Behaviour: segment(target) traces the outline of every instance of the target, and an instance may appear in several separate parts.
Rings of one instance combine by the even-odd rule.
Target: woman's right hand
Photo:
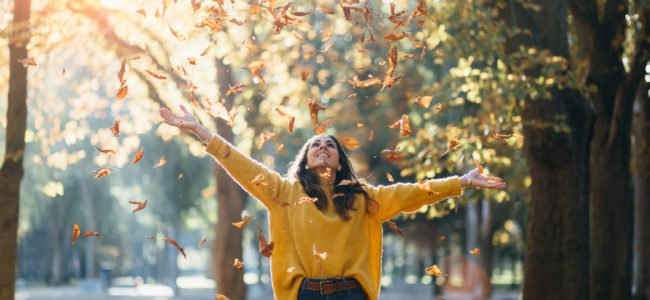
[[[172,112],[172,111],[165,107],[160,108],[159,113],[165,123],[182,129],[186,129],[190,131],[195,131],[199,125],[196,118],[185,106],[181,104],[180,109],[184,112],[184,116],[179,116]]]

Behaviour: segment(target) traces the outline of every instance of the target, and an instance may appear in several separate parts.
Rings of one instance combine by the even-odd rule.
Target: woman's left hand
[[[494,189],[501,189],[505,188],[507,184],[499,177],[489,177],[482,175],[479,171],[477,167],[464,175],[461,178],[465,180],[464,184],[466,186],[483,188]]]

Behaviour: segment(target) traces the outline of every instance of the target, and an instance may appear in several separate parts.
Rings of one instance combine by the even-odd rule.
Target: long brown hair
[[[355,173],[348,156],[343,149],[338,139],[331,135],[321,135],[330,138],[335,142],[339,156],[339,164],[342,168],[336,171],[334,186],[334,194],[343,194],[333,200],[337,214],[345,221],[350,220],[349,210],[355,210],[354,205],[356,194],[363,194],[366,206],[366,212],[370,212],[369,205],[372,200]],[[329,204],[326,194],[319,185],[319,179],[317,174],[305,168],[307,164],[307,153],[314,140],[318,136],[314,136],[307,141],[302,147],[294,159],[290,162],[287,177],[297,179],[303,188],[303,191],[310,197],[319,199],[315,203],[318,209],[322,211],[326,210]],[[349,180],[354,183],[342,186],[337,185],[343,180]]]

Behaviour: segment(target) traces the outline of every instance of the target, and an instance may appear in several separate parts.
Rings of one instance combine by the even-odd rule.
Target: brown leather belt
[[[318,292],[324,295],[331,294],[356,288],[360,286],[359,282],[353,278],[345,279],[326,279],[320,280],[308,279],[304,279],[301,285],[301,289]]]

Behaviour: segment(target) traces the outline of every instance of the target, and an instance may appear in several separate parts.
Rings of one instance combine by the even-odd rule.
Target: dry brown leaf
[[[416,98],[414,102],[425,108],[429,108],[431,101],[432,103],[433,97],[434,96],[420,96]]]
[[[264,66],[264,62],[260,61],[256,61],[247,65],[247,67],[246,67],[254,76],[256,78],[260,81],[261,84],[264,84],[265,82],[261,74],[260,73],[261,70]]]
[[[170,24],[168,24],[169,29],[170,31],[178,41],[183,41],[187,38],[182,34],[181,34],[175,30],[174,30]]]
[[[260,133],[260,142],[258,146],[258,150],[262,148],[264,144],[276,136],[276,134],[274,133],[263,132],[265,133]]]
[[[201,248],[204,246],[207,241],[207,237],[203,237],[201,241],[198,243],[198,247]]]
[[[147,207],[148,200],[143,201],[145,202],[133,201],[129,201],[130,204],[132,204],[136,205],[136,208],[133,209],[132,213],[135,213],[142,210]]]
[[[352,150],[356,149],[360,147],[360,143],[355,139],[351,137],[341,137],[343,138],[339,138],[340,143],[346,148]]]
[[[187,259],[186,254],[184,250],[174,239],[168,238],[163,238],[164,241],[172,245],[178,249],[184,257],[186,259]]]
[[[155,166],[154,164],[154,168],[157,168],[165,165],[166,164],[166,160],[163,155],[159,160],[159,161]]]
[[[125,98],[128,92],[128,86],[127,84],[123,84],[118,90],[116,94],[116,98],[117,100],[121,100]]]
[[[236,227],[240,229],[244,229],[242,228],[247,225],[253,218],[253,217],[247,215],[243,215],[242,217],[242,221],[238,222],[233,222],[232,224]]]
[[[79,236],[81,231],[80,230],[79,225],[75,223],[73,226],[72,239],[72,245],[75,245],[76,241],[77,240]]]
[[[266,239],[263,235],[260,227],[258,225],[258,232],[259,250],[262,255],[266,257],[271,257],[274,246],[274,242],[267,243]]]
[[[372,86],[376,85],[380,85],[383,83],[382,82],[379,78],[375,77],[360,81],[357,75],[350,80],[348,80],[348,83],[357,88],[363,88]]]
[[[113,133],[115,137],[119,137],[120,127],[120,122],[119,120],[115,120],[114,124],[110,129],[112,133]]]
[[[438,266],[434,264],[434,265],[425,269],[425,271],[428,275],[437,276],[435,277],[443,275],[442,274],[442,273]]]
[[[405,237],[405,233],[396,225],[397,224],[389,220],[386,222],[391,230],[395,232],[400,235],[400,236]]]
[[[142,148],[137,152],[132,161],[132,164],[135,164],[141,160],[143,156],[144,152],[144,147],[140,147]]]
[[[320,6],[320,9],[324,12],[322,13],[328,14],[332,14],[336,13],[325,5],[324,4]]]
[[[481,255],[480,254],[480,250],[477,248],[472,249],[474,250],[469,250],[469,253],[475,256]]]
[[[397,147],[393,150],[394,149],[386,149],[381,151],[381,154],[384,155],[384,160],[392,162],[396,162],[400,160],[402,157],[398,152],[400,147],[399,146],[395,146]]]
[[[96,147],[96,149],[100,152],[104,154],[115,154],[115,151],[110,149],[103,149],[99,147]]]
[[[479,159],[476,159],[476,163],[479,173],[479,174],[483,174],[483,170],[484,171]]]
[[[239,270],[243,268],[244,267],[244,263],[237,258],[235,258],[233,263],[233,267],[234,267]]]
[[[401,119],[389,126],[387,127],[391,128],[395,128],[399,127],[400,129],[400,134],[405,137],[409,136],[411,132],[410,123],[408,115],[404,114],[403,114],[401,118]]]
[[[319,122],[318,121],[318,115],[320,110],[324,110],[327,108],[318,103],[316,99],[314,98],[315,99],[311,99],[308,103],[308,107],[310,112],[310,116],[312,123],[313,126],[318,126]]]
[[[91,231],[86,231],[84,235],[84,237],[90,237],[92,236],[97,237],[101,237],[101,234],[97,232]]]
[[[100,178],[108,175],[112,173],[112,170],[105,168],[101,168],[97,170],[94,170],[93,173],[95,173],[95,178]]]
[[[167,79],[167,77],[166,76],[160,75],[154,72],[147,69],[145,69],[146,72],[155,78],[161,80]]]

